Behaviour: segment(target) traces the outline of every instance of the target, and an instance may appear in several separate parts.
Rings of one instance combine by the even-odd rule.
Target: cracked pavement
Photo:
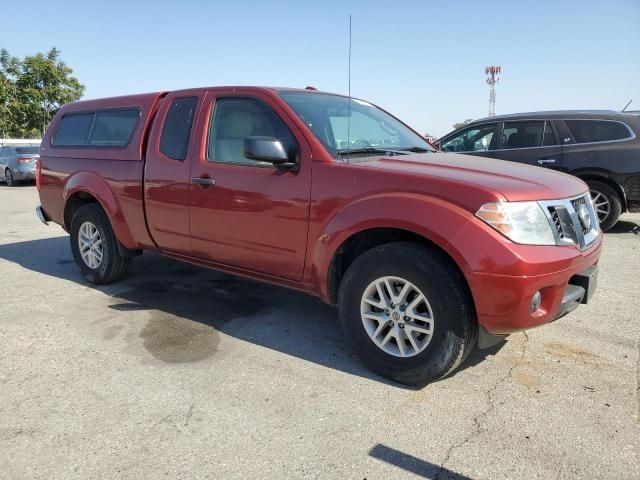
[[[34,187],[0,187],[3,216],[0,231],[0,420],[0,478],[217,478],[490,479],[515,478],[640,478],[640,404],[638,399],[640,319],[640,235],[634,233],[640,214],[626,214],[614,232],[606,234],[598,290],[593,301],[552,324],[512,336],[496,349],[474,353],[454,376],[417,390],[395,385],[368,372],[346,348],[341,339],[335,310],[305,295],[212,272],[147,254],[134,260],[130,276],[123,282],[98,289],[83,282],[71,259],[67,236],[57,225],[40,225],[32,211],[38,199]]]
[[[526,348],[529,338],[527,332],[522,332],[522,342],[520,346],[521,353],[518,361],[514,363],[498,381],[486,391],[486,402],[488,406],[486,410],[482,411],[480,414],[473,418],[474,428],[464,440],[452,446],[447,451],[444,461],[441,464],[436,476],[436,480],[450,476],[450,471],[446,467],[454,450],[461,449],[473,439],[482,433],[483,425],[483,419],[489,415],[494,410],[495,406],[493,394],[503,382],[511,378],[514,370],[521,365],[526,353]]]

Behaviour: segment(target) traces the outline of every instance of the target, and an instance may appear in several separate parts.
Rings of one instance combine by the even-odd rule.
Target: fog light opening
[[[533,296],[530,303],[530,313],[534,313],[535,312],[539,309],[541,302],[541,295],[540,291],[537,291]]]

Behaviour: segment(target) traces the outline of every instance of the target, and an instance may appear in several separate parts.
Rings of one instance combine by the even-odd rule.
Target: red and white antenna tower
[[[497,65],[493,65],[485,68],[485,72],[487,75],[486,83],[490,85],[489,110],[489,116],[495,116],[495,106],[496,100],[495,85],[500,83],[501,79],[499,75],[501,72],[501,66]]]

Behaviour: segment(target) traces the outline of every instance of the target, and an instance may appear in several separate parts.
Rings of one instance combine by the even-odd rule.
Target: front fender
[[[621,184],[617,175],[612,175],[611,171],[601,168],[586,167],[571,171],[570,173],[584,181],[585,185],[589,180],[601,181],[610,185],[621,196],[621,200],[623,203],[623,209],[627,204],[627,193],[623,185]]]
[[[333,214],[322,229],[320,235],[314,240],[311,273],[311,280],[318,288],[322,298],[328,299],[328,271],[333,257],[344,242],[357,233],[374,228],[393,228],[405,230],[421,236],[443,249],[457,264],[462,271],[472,270],[481,260],[473,251],[477,249],[470,245],[469,234],[493,237],[492,233],[476,218],[469,211],[443,200],[417,193],[408,193],[388,192],[362,198],[348,204]]]
[[[97,174],[87,171],[79,171],[70,176],[66,182],[63,189],[63,221],[69,199],[75,194],[82,192],[87,193],[96,199],[106,213],[116,237],[124,247],[132,249],[137,248],[137,244],[126,222],[120,205],[112,190],[104,179]],[[65,224],[64,227],[68,232],[71,226]]]

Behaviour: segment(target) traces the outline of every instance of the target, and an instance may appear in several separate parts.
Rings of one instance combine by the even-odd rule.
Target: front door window
[[[490,148],[495,130],[495,124],[484,125],[467,128],[458,134],[444,141],[441,146],[442,151],[449,152],[487,152]]]
[[[215,102],[212,124],[209,131],[207,155],[207,159],[211,162],[264,166],[273,167],[272,163],[249,159],[244,154],[244,141],[247,137],[254,136],[272,137],[279,139],[291,157],[295,157],[297,150],[297,143],[290,130],[271,108],[257,99],[241,98],[220,98]]]

